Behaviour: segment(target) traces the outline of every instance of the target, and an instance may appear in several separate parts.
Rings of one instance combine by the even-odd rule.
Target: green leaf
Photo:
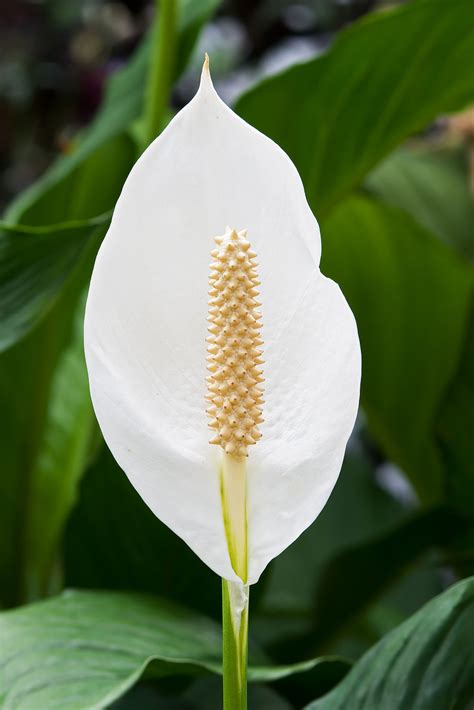
[[[474,203],[469,192],[469,182],[467,168],[467,158],[462,151],[444,148],[435,150],[418,146],[411,149],[405,148],[396,151],[367,177],[365,185],[371,193],[376,195],[384,201],[409,213],[416,221],[464,256],[474,260],[474,236],[472,226],[474,222]]]
[[[436,416],[446,390],[456,372],[462,349],[469,309],[473,273],[450,250],[403,212],[366,198],[357,196],[346,199],[323,223],[323,272],[338,281],[355,315],[359,330],[363,357],[362,400],[370,430],[387,455],[407,473],[421,498],[427,503],[439,501],[444,489],[443,466],[434,438]]]
[[[62,350],[70,345],[77,303],[88,283],[96,250],[104,227],[97,226],[88,239],[80,231],[80,224],[88,224],[81,217],[99,214],[97,208],[112,208],[135,156],[132,142],[124,136],[119,136],[91,155],[78,172],[71,173],[71,180],[59,181],[52,190],[47,176],[33,188],[28,198],[16,204],[9,213],[9,219],[25,217],[39,226],[23,228],[26,234],[9,235],[4,253],[4,270],[15,278],[15,289],[8,287],[7,300],[10,310],[3,326],[8,329],[4,334],[10,348],[0,356],[0,405],[7,414],[8,425],[1,431],[4,474],[1,478],[0,521],[0,592],[3,603],[8,605],[28,598],[28,589],[43,586],[44,573],[35,562],[35,571],[40,572],[40,579],[34,583],[26,568],[27,560],[31,563],[32,551],[28,549],[30,523],[24,515],[35,506],[30,504],[30,490],[38,489],[32,477],[42,468],[35,462],[39,450],[49,438],[59,436],[44,430],[51,421],[51,406],[49,399],[54,370],[60,361]],[[48,235],[48,227],[41,227],[55,216],[73,229]],[[64,480],[63,460],[54,471],[59,488],[68,485]],[[23,268],[17,272],[11,267],[21,263]],[[41,514],[47,519],[49,513],[46,507]],[[76,470],[74,464],[65,468],[70,472]],[[47,557],[53,559],[55,550],[50,550]],[[50,468],[51,486],[54,472]]]
[[[74,330],[69,344],[62,352],[52,378],[45,421],[44,432],[31,473],[29,494],[26,501],[24,528],[25,574],[26,598],[33,599],[43,596],[51,591],[51,580],[59,576],[54,574],[59,555],[60,540],[66,518],[76,500],[78,483],[89,459],[92,446],[98,437],[97,428],[90,397],[83,348],[83,319],[84,303],[80,301],[76,316]]]
[[[95,123],[85,132],[83,138],[72,150],[70,154],[59,158],[43,176],[17,198],[6,212],[5,219],[11,222],[40,226],[69,221],[89,219],[112,210],[125,180],[137,156],[136,146],[130,136],[125,133],[114,134],[115,122],[107,123],[102,129],[100,112],[96,120],[99,124],[99,129],[95,130]],[[106,134],[106,127],[110,128],[110,134]]]
[[[327,54],[310,62],[296,66],[280,75],[265,81],[240,98],[235,109],[246,120],[276,141],[293,159],[301,175],[309,202],[319,217],[364,178],[368,171],[406,137],[424,127],[439,114],[460,109],[474,98],[474,66],[472,60],[472,46],[474,42],[474,23],[465,21],[471,10],[471,0],[414,0],[395,9],[371,14],[340,34]]]
[[[95,234],[79,243],[80,234],[71,231],[71,251],[65,258],[62,251],[70,245],[66,238],[61,239],[59,233],[51,237],[49,247],[58,247],[50,253],[56,260],[49,263],[50,254],[42,250],[28,267],[17,274],[17,289],[22,298],[17,303],[22,329],[10,330],[9,340],[12,347],[0,356],[0,402],[3,410],[8,412],[8,427],[2,449],[5,474],[2,478],[2,492],[0,522],[0,537],[10,541],[6,549],[0,549],[0,592],[5,604],[28,599],[26,560],[31,560],[31,552],[27,549],[29,523],[24,516],[31,507],[27,502],[35,484],[31,477],[39,470],[36,461],[40,446],[51,436],[46,430],[53,373],[60,360],[64,348],[69,346],[74,329],[73,322],[79,300],[87,287],[95,255],[104,227],[97,227]],[[119,141],[114,152],[100,159],[100,151],[92,157],[83,176],[84,180],[73,187],[71,195],[63,195],[60,201],[61,208],[67,216],[67,199],[72,213],[82,210],[88,212],[84,207],[90,199],[91,211],[100,203],[112,205],[117,197],[130,164],[127,152],[130,142]],[[30,228],[33,234],[11,240],[9,258],[15,263],[17,252],[23,242],[35,252],[37,241],[46,238],[40,227]],[[49,193],[35,203],[39,222],[57,209],[54,194],[51,203]],[[98,177],[102,176],[103,164],[107,163],[110,173],[97,189],[97,183],[89,181],[98,160]],[[34,275],[43,288],[43,293],[29,287],[29,281]],[[63,460],[54,473],[58,481],[64,479]],[[18,315],[12,310],[9,323],[14,324]],[[73,263],[73,246],[80,257]],[[58,264],[63,264],[63,271],[56,269]],[[29,322],[22,315],[31,314]],[[23,339],[18,342],[13,339],[21,335]],[[48,510],[44,509],[43,516],[48,517]],[[72,389],[76,383],[70,381],[69,385]],[[25,250],[25,258],[31,252]],[[45,272],[46,267],[50,268],[49,274]],[[73,465],[66,470],[75,470]]]
[[[0,685],[0,704],[6,708],[88,708],[105,707],[132,685],[153,661],[150,671],[154,674],[187,673],[201,669],[219,672],[221,640],[218,626],[183,609],[151,598],[107,593],[67,593],[59,597],[1,614],[0,619],[2,681]]]
[[[0,223],[0,351],[6,349],[18,340],[46,314],[90,243],[110,221],[110,213],[92,219],[53,225],[46,227],[30,227]]]
[[[430,602],[412,617],[381,640],[357,663],[345,678],[331,693],[308,706],[306,710],[378,710],[385,708],[392,710],[445,710],[466,710],[471,707],[474,700],[474,656],[472,652],[472,640],[474,636],[474,577],[457,584]]]
[[[28,599],[27,589],[44,585],[42,581],[33,582],[26,568],[27,560],[31,563],[32,551],[28,550],[30,522],[24,518],[30,508],[30,490],[38,488],[32,478],[40,470],[35,458],[47,439],[59,435],[47,432],[50,389],[54,371],[60,360],[63,349],[71,344],[74,314],[80,297],[88,283],[98,242],[101,236],[98,226],[96,236],[80,239],[81,224],[88,224],[83,218],[98,214],[98,208],[111,209],[136,155],[132,141],[124,135],[117,135],[86,156],[82,163],[72,155],[63,159],[14,204],[8,213],[10,220],[28,219],[37,227],[20,227],[26,234],[8,235],[5,242],[9,246],[3,253],[6,274],[10,272],[13,265],[22,263],[24,268],[12,273],[15,278],[15,289],[8,288],[9,318],[4,325],[10,327],[5,336],[12,347],[0,357],[0,403],[3,411],[8,412],[8,425],[1,431],[4,474],[1,478],[0,551],[0,592],[4,605]],[[55,218],[72,231],[61,232],[62,226],[49,237],[47,224]],[[53,475],[66,486],[62,460]],[[49,515],[47,507],[43,512],[43,519]],[[47,555],[51,560],[55,550],[51,550]],[[16,293],[18,297],[15,303],[11,295]],[[68,472],[75,470],[73,465],[67,467]],[[44,569],[39,578],[44,581]],[[3,539],[10,542],[2,546]]]
[[[44,445],[49,435],[45,429],[47,422],[52,420],[48,412],[53,375],[65,348],[69,347],[74,334],[73,317],[90,272],[94,249],[88,249],[81,262],[68,279],[62,291],[41,323],[20,342],[0,355],[0,408],[7,413],[4,426],[0,428],[2,459],[2,475],[0,479],[0,592],[3,604],[10,605],[26,599],[26,573],[25,560],[32,558],[27,549],[27,537],[25,533],[29,525],[25,515],[35,501],[30,501],[30,490],[34,489],[33,471],[39,471],[36,460],[39,451]],[[59,465],[55,472],[59,488],[67,484],[62,480],[66,471],[58,458]],[[67,386],[72,389],[84,381],[82,377],[75,381],[68,380]],[[49,514],[47,506],[43,511],[43,518],[47,518]],[[65,388],[56,388],[56,397]],[[58,436],[61,429],[57,429],[54,438]]]
[[[208,671],[221,673],[221,631],[218,625],[185,609],[155,598],[129,594],[97,592],[67,592],[59,597],[0,614],[0,635],[2,639],[0,650],[0,704],[5,708],[42,708],[68,710],[81,710],[85,708],[104,708],[122,695],[146,672],[147,677],[161,677],[172,674],[185,675]],[[333,663],[340,665],[340,660],[328,658],[311,660],[289,666],[253,665],[248,676],[255,681],[275,680],[293,673],[301,673]]]

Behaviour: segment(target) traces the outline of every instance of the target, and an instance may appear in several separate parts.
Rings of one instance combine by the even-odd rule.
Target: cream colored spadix
[[[263,402],[262,393],[263,372],[260,366],[263,362],[261,346],[263,342],[260,337],[260,304],[257,300],[259,282],[256,267],[256,253],[250,249],[250,243],[246,238],[246,230],[239,232],[229,228],[226,234],[215,238],[217,246],[211,253],[213,259],[209,281],[209,306],[208,369],[211,374],[207,377],[209,406],[207,412],[211,419],[209,426],[216,431],[210,443],[220,445],[225,453],[236,456],[247,456],[248,446],[255,444],[261,436],[259,425],[263,422],[261,406]]]
[[[291,161],[278,146],[236,116],[218,97],[205,68],[198,93],[142,155],[128,177],[95,264],[86,311],[85,348],[94,407],[107,444],[139,493],[158,517],[172,529],[220,576],[236,582],[248,569],[248,583],[255,583],[268,562],[285,548],[318,516],[335,484],[357,412],[360,376],[360,352],[355,320],[338,286],[319,272],[320,242],[318,226],[307,204],[301,181]],[[238,231],[237,242],[251,242],[251,247],[237,252],[258,254],[258,273],[242,270],[254,284],[246,295],[263,304],[246,302],[247,313],[263,326],[247,339],[237,332],[229,345],[215,310],[208,321],[208,298],[219,298],[219,265],[209,297],[209,253],[215,249],[214,235],[224,235],[213,256],[213,264],[225,264],[218,257],[235,232],[225,230],[226,223]],[[221,492],[223,457],[246,474],[239,479],[227,468],[231,483],[245,488],[246,502],[234,515],[246,520],[247,558],[231,562]],[[232,385],[218,358],[235,353],[245,362],[252,398],[229,402]],[[217,414],[226,413],[225,402],[243,408],[223,432]],[[264,412],[255,390],[265,376]],[[216,419],[210,436],[219,436],[219,445],[209,445],[209,423]],[[229,505],[242,495],[228,486]],[[205,413],[206,394],[217,395],[207,406],[216,410]],[[214,341],[205,343],[214,318]],[[236,447],[225,455],[226,444]]]

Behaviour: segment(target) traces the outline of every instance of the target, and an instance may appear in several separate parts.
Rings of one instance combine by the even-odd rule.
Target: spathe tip
[[[206,84],[212,84],[210,72],[210,63],[209,56],[206,51],[204,56],[204,60],[202,69],[201,78],[201,85]]]
[[[206,51],[204,57],[204,61],[202,69],[200,85],[201,88],[206,87],[212,87],[212,81],[210,73],[210,63],[209,56]]]

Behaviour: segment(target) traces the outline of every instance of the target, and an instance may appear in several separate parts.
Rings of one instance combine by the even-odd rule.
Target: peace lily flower
[[[318,225],[306,201],[301,180],[287,155],[273,142],[240,119],[220,99],[213,88],[206,59],[198,93],[142,155],[128,177],[95,264],[86,310],[85,347],[93,405],[108,447],[146,503],[211,569],[230,583],[223,587],[241,655],[239,663],[245,666],[246,625],[242,626],[247,586],[256,582],[267,564],[298,537],[319,515],[336,481],[359,405],[360,351],[355,320],[338,286],[319,272],[321,246]],[[237,670],[238,682],[243,684],[244,668]]]

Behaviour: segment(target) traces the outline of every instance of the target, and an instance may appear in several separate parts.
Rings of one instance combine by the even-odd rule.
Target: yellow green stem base
[[[232,582],[222,579],[223,636],[223,710],[247,710],[247,676],[248,620],[249,587],[238,582]]]
[[[248,635],[248,610],[249,588],[247,584],[248,568],[247,511],[247,458],[229,455],[223,452],[221,472],[221,493],[224,524],[230,559],[233,569],[241,580],[233,581],[222,579],[223,632],[223,710],[247,710],[247,657]]]

